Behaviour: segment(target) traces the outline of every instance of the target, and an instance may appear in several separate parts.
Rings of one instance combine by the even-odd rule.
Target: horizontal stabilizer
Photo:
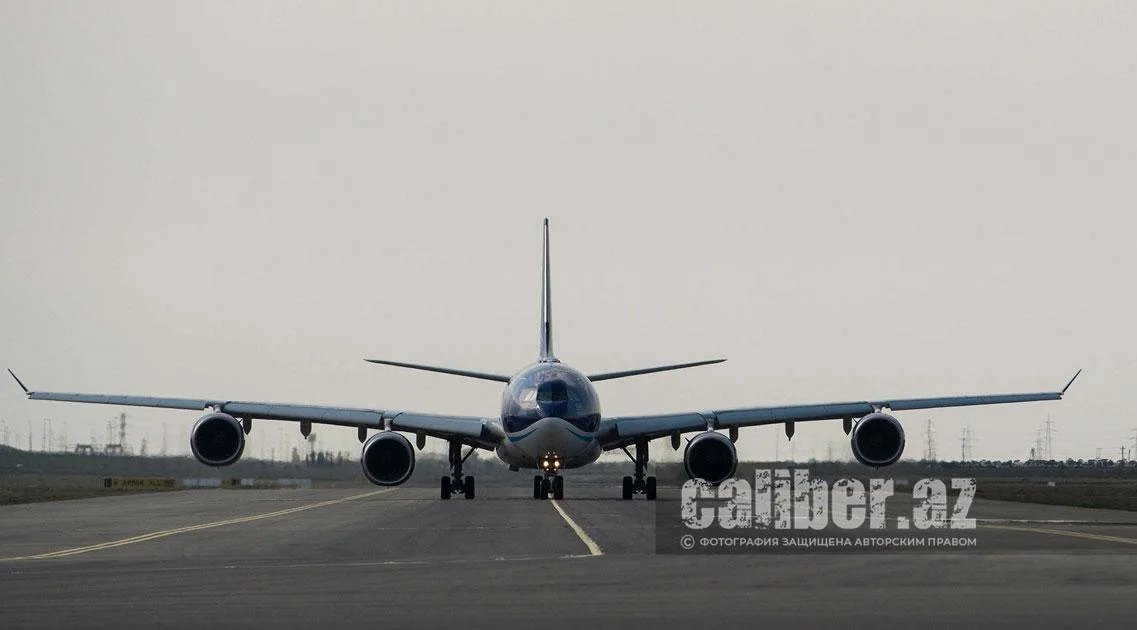
[[[373,363],[426,371],[441,373],[506,383],[510,381],[510,376],[455,369],[442,367],[430,366],[400,362],[376,359],[365,359],[365,361]]]
[[[695,362],[685,363],[630,370],[589,375],[588,379],[593,382],[667,371],[720,363],[726,361],[726,359],[714,359]]]

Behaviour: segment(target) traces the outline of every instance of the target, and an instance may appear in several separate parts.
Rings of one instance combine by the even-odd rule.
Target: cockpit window
[[[548,404],[554,404],[567,402],[568,398],[568,388],[565,382],[560,380],[550,380],[542,383],[538,386],[537,393],[537,401],[539,405]]]
[[[505,405],[503,411],[503,425],[507,432],[515,432],[523,430],[540,418],[549,417],[560,418],[587,432],[594,432],[599,424],[599,405],[591,385],[584,376],[570,369],[565,369],[559,366],[545,364],[519,375],[505,392]]]

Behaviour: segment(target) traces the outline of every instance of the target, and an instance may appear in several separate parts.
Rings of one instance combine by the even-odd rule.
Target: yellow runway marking
[[[600,556],[604,554],[595,542],[560,506],[556,500],[551,500],[550,502],[556,510],[584,543],[588,549],[591,556]]]
[[[1133,545],[1137,545],[1137,539],[1064,530],[1010,526],[985,525],[980,529],[995,529],[1011,531],[1018,531],[1053,535],[1084,539],[1105,542],[1110,542]]]
[[[383,489],[338,499],[309,504],[263,514],[254,515],[148,533],[124,539],[86,546],[20,557],[0,558],[0,562],[33,559],[49,559],[66,557],[148,541],[190,532],[272,518],[370,497],[393,491],[394,489]]]

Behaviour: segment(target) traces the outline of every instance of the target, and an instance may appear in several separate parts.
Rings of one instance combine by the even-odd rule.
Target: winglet
[[[1062,389],[1060,394],[1064,395],[1069,388],[1081,373],[1083,369],[1078,369],[1074,375]]]
[[[29,390],[12,371],[11,369],[7,369],[8,372],[19,385],[23,390],[27,394],[31,392]]]

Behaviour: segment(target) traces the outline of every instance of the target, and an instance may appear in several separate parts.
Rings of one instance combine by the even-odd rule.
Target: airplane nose
[[[539,421],[539,427],[534,437],[536,446],[541,454],[549,453],[556,449],[557,445],[556,425],[559,419],[553,418],[547,418]]]

